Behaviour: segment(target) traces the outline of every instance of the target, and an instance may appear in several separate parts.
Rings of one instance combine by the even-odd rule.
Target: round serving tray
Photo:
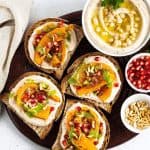
[[[135,92],[135,91],[130,88],[126,81],[124,81],[123,88],[121,92],[121,94],[116,103],[113,107],[112,113],[110,114],[104,112],[110,124],[111,132],[111,137],[110,139],[109,148],[116,146],[123,143],[137,135],[127,130],[121,122],[120,113],[121,106],[124,100],[129,96],[137,92]],[[42,146],[50,148],[53,144],[56,138],[61,118],[54,125],[51,131],[48,136],[44,140],[40,140],[36,134],[21,120],[11,111],[7,109],[8,114],[12,121],[15,125],[20,131],[21,132],[30,139],[38,144],[42,145]],[[33,71],[40,71],[35,68],[31,65],[29,63],[25,55],[24,48],[22,43],[16,52],[14,58],[13,58],[10,70],[9,75],[6,86],[4,90],[6,92],[11,83],[15,80],[22,74],[26,72]],[[77,58],[81,55],[86,53],[89,52],[96,51],[89,43],[85,37],[81,42],[78,48],[72,58],[70,62],[70,64]],[[63,16],[61,17],[68,20],[72,23],[76,23],[75,24],[81,25],[81,22],[82,12],[80,11],[76,12],[74,12]],[[129,57],[124,57],[116,58],[120,65],[123,73],[124,75],[125,66],[130,58],[132,56],[127,56]],[[150,45],[150,41],[140,52],[144,50],[145,49],[147,50]]]

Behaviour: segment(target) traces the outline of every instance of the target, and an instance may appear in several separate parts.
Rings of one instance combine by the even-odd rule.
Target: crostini
[[[14,112],[16,113],[18,117],[32,129],[38,135],[40,139],[44,139],[50,131],[52,127],[54,122],[59,118],[63,110],[64,106],[64,97],[60,90],[59,86],[54,79],[53,79],[46,75],[42,73],[36,72],[28,72],[19,77],[11,86],[8,93],[6,93],[1,96],[2,102],[4,102],[8,108],[9,108]]]
[[[82,102],[78,100],[72,99],[68,99],[67,102],[65,109],[64,115],[60,126],[58,135],[56,140],[52,148],[52,150],[72,150],[76,149],[81,150],[99,150],[106,149],[108,145],[110,136],[110,129],[109,124],[106,118],[102,112],[97,110],[92,104],[86,102]]]
[[[89,101],[93,103],[97,106],[105,110],[110,113],[113,105],[118,98],[120,94],[121,89],[123,80],[121,70],[117,62],[111,57],[102,54],[98,52],[93,52],[84,55],[80,57],[69,67],[67,71],[67,75],[64,78],[61,83],[61,86],[62,92],[79,98],[85,100]]]
[[[50,18],[39,21],[31,26],[27,31],[25,35],[25,41],[24,43],[25,53],[30,63],[37,67],[41,70],[47,73],[53,73],[54,75],[57,79],[61,79],[63,73],[69,62],[71,57],[75,51],[83,37],[83,32],[81,27],[77,25],[73,24],[71,24],[66,20],[65,20],[58,18]]]

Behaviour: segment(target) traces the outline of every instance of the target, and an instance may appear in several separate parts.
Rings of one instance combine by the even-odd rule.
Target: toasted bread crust
[[[123,75],[121,71],[120,67],[117,61],[111,57],[109,56],[107,56],[99,52],[90,52],[92,53],[88,53],[79,57],[79,58],[75,60],[73,64],[68,68],[67,72],[68,74],[62,79],[61,86],[61,90],[62,92],[67,94],[70,95],[77,97],[83,100],[86,100],[94,104],[96,107],[101,108],[108,112],[109,113],[111,113],[112,107],[117,100],[119,98],[123,83],[124,79],[123,80]],[[68,80],[79,65],[83,61],[85,57],[92,56],[96,56],[98,55],[103,56],[109,59],[116,67],[120,76],[120,78],[122,82],[121,87],[119,91],[115,97],[115,98],[112,102],[108,103],[96,102],[95,101],[90,99],[84,98],[79,97],[72,92],[68,83]]]
[[[68,109],[74,104],[78,102],[81,102],[79,103],[85,104],[94,108],[99,112],[101,116],[104,120],[106,124],[106,134],[105,139],[102,146],[101,150],[105,150],[107,147],[109,143],[110,135],[110,128],[109,123],[102,111],[97,109],[92,103],[86,102],[84,100],[84,102],[77,99],[67,99],[67,100],[63,116],[63,118],[60,125],[58,134],[55,142],[53,146],[52,145],[52,150],[62,150],[62,148],[60,144],[60,140],[62,132],[62,122],[66,114]]]
[[[17,115],[21,120],[25,123],[38,135],[40,139],[44,139],[48,134],[50,131],[52,127],[54,122],[58,120],[61,115],[62,114],[65,102],[65,99],[63,94],[62,92],[63,101],[60,107],[58,108],[55,119],[48,125],[46,126],[36,126],[29,123],[25,120],[21,118],[21,117]],[[45,77],[49,79],[56,85],[59,90],[60,88],[59,84],[54,80],[54,79],[47,75],[43,73],[37,72],[28,72],[22,75],[14,82],[13,83],[10,87],[7,93],[5,93],[2,95],[0,95],[0,98],[4,104],[16,114],[17,114],[15,110],[9,103],[9,94],[11,91],[16,85],[20,80],[27,76],[34,75],[39,75]]]
[[[28,49],[28,43],[29,39],[32,34],[34,30],[35,29],[40,26],[46,23],[51,22],[58,22],[62,21],[67,24],[69,24],[69,21],[59,18],[49,18],[41,20],[34,24],[26,31],[24,41],[24,47],[26,56],[31,64],[34,66],[35,66],[42,71],[50,74],[54,74],[55,77],[60,80],[62,77],[63,73],[67,66],[71,58],[79,44],[83,37],[84,36],[82,28],[79,26],[74,24],[74,29],[76,36],[77,42],[76,46],[73,51],[68,52],[67,60],[66,61],[62,67],[57,69],[58,70],[46,69],[42,68],[35,64],[31,58],[30,57]]]

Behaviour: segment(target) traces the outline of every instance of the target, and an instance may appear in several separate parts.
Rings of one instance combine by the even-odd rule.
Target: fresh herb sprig
[[[114,9],[116,9],[120,7],[120,4],[124,2],[124,0],[102,0],[102,4],[101,2],[102,6],[113,6]]]

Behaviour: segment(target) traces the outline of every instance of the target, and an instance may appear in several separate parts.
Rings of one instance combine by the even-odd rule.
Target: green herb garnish
[[[48,96],[52,96],[57,95],[57,91],[55,90],[50,90],[52,91],[48,91],[47,94]]]
[[[15,94],[16,93],[12,92],[9,94],[9,98],[11,99],[14,98]]]
[[[35,107],[31,108],[25,105],[23,107],[26,113],[29,117],[33,117],[34,116],[44,108],[44,104],[38,103]]]
[[[57,29],[57,26],[53,24],[54,25],[50,24],[52,25],[48,25],[43,28],[42,31],[47,32],[47,33],[55,29],[56,27]]]
[[[77,83],[76,78],[75,80],[72,76],[70,79],[69,77],[68,83],[72,85],[75,85]]]
[[[110,87],[112,86],[113,82],[113,81],[109,72],[110,71],[104,70],[103,71],[103,77],[106,82],[107,82],[107,86]]]
[[[67,38],[67,39],[70,43],[71,39],[71,35],[68,31]]]
[[[24,82],[29,83],[34,83],[36,82],[32,79],[28,79]]]
[[[74,130],[74,126],[73,128],[72,126],[69,132],[69,139],[71,143],[72,141],[72,140],[75,136],[77,139],[77,136]]]
[[[116,9],[120,7],[120,4],[124,2],[124,0],[102,0],[102,4],[101,2],[102,6],[113,6],[114,9]]]
[[[95,130],[91,130],[88,136],[90,138],[94,138],[99,139],[101,135],[100,133],[99,135],[99,131]]]
[[[46,53],[46,48],[41,46],[37,46],[36,51],[38,51],[41,55],[45,55]]]
[[[83,111],[83,112],[76,114],[82,118],[84,117],[87,118],[93,118],[93,115],[88,111]]]
[[[39,85],[41,91],[42,90],[48,89],[49,85],[43,82],[42,81]]]

